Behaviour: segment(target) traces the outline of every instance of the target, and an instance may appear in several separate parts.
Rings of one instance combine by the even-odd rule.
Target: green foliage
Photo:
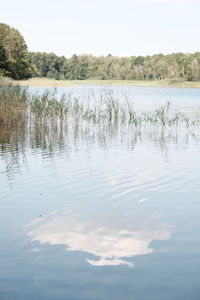
[[[0,76],[5,76],[9,75],[8,68],[8,63],[6,55],[6,52],[3,46],[2,40],[0,40]]]
[[[13,28],[6,24],[0,23],[0,74],[9,76],[14,79],[23,79],[31,77],[31,69],[28,60],[28,52],[26,44],[24,40],[19,31]]]
[[[5,24],[0,23],[0,76],[8,76],[14,79],[25,79],[31,77],[44,77],[59,80],[84,80],[88,79],[95,80],[117,80],[158,81],[166,79],[174,81],[178,80],[187,81],[200,81],[200,52],[192,54],[175,53],[168,55],[159,54],[151,56],[114,57],[110,54],[105,57],[95,57],[91,55],[82,55],[78,56],[74,54],[71,58],[67,58],[51,53],[32,52],[28,53],[27,47],[23,38],[17,30]]]
[[[30,62],[34,68],[33,77],[46,77],[54,79],[81,80],[91,79],[102,80],[161,80],[165,79],[174,80],[200,81],[200,53],[188,54],[178,53],[167,55],[160,54],[156,55],[143,57],[144,56],[132,57],[116,57],[109,55],[106,57],[95,57],[91,55],[79,55],[81,56],[74,55],[69,59],[57,56],[52,53],[29,53],[29,58]]]
[[[35,77],[45,77],[55,79],[64,79],[64,75],[62,69],[63,66],[66,60],[63,56],[61,57],[57,56],[53,53],[45,53],[35,52],[37,53],[30,52],[28,56],[29,62],[29,63],[32,67],[32,76]]]

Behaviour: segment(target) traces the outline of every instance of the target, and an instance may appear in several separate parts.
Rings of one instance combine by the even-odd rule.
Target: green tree
[[[200,79],[200,70],[199,66],[198,61],[195,57],[188,66],[187,69],[187,80],[190,81],[196,81]]]
[[[0,76],[9,76],[8,65],[7,57],[6,56],[6,52],[4,48],[1,39],[0,42]]]
[[[28,50],[25,42],[24,39],[17,29],[15,29],[6,24],[0,23],[0,38],[1,44],[5,52],[4,55],[5,53],[4,61],[6,65],[6,70],[9,75],[14,79],[20,79],[29,78],[31,75],[31,68],[28,59]]]

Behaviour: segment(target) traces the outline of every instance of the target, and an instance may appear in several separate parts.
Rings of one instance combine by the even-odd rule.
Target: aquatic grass
[[[174,110],[169,102],[154,111],[137,111],[132,100],[126,95],[118,96],[114,95],[113,91],[109,89],[104,89],[97,99],[93,97],[84,98],[76,97],[71,94],[65,94],[58,96],[57,90],[47,90],[41,94],[31,94],[27,88],[16,87],[0,88],[0,127],[22,127],[26,125],[33,126],[35,122],[41,126],[45,123],[52,128],[55,126],[74,126],[86,124],[103,124],[108,126],[109,124],[122,125],[130,124],[135,127],[152,126],[170,127],[174,126],[178,127],[179,125],[188,127],[200,125],[200,119],[199,115],[195,117],[178,112]]]
[[[53,98],[50,92],[47,92],[37,98],[37,99],[33,97],[31,101],[30,108],[32,113],[46,117],[65,120],[74,123],[80,122],[97,123],[103,123],[110,124],[108,123],[121,124],[132,124],[137,127],[138,126],[148,125],[155,126],[155,125],[162,126],[178,126],[179,123],[188,125],[186,127],[199,123],[200,125],[199,119],[185,115],[183,113],[174,111],[169,102],[154,111],[142,112],[137,112],[133,103],[127,99],[123,100],[116,98],[110,93],[104,94],[94,101],[75,97],[71,95],[66,95],[61,99]]]
[[[21,162],[19,158],[23,153],[23,163],[26,161],[25,156],[25,150],[27,146],[35,150],[39,149],[46,150],[40,152],[51,157],[56,153],[60,153],[64,152],[70,154],[74,147],[78,148],[83,142],[87,146],[98,146],[104,149],[111,144],[118,146],[117,141],[119,141],[131,149],[134,149],[135,145],[145,139],[150,141],[165,154],[167,153],[168,142],[172,142],[177,145],[187,144],[190,138],[199,143],[200,133],[200,114],[184,113],[175,111],[172,105],[168,102],[157,109],[149,111],[141,111],[137,110],[132,99],[125,95],[117,96],[111,91],[104,91],[97,97],[76,97],[71,94],[65,94],[58,96],[57,90],[50,91],[48,90],[41,94],[36,93],[32,94],[26,88],[16,87],[0,88],[0,149],[1,155],[5,161],[8,177],[12,173],[17,163],[20,169]]]
[[[26,89],[18,87],[13,88],[11,87],[9,88],[2,88],[0,91],[0,127],[11,127],[9,126],[19,127],[23,126],[26,122],[27,118],[27,111],[29,104],[29,100],[30,98],[27,89]]]

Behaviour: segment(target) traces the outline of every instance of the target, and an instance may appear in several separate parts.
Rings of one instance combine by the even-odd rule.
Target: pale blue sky
[[[84,53],[98,55],[106,55],[110,53],[117,56],[145,55],[157,53],[188,52],[200,51],[200,39],[199,35],[200,25],[200,0],[109,0],[75,0],[71,1],[67,0],[0,0],[0,22],[6,23],[18,29],[24,37],[30,51],[38,51],[53,52],[59,55],[64,55],[68,57],[75,53],[80,54]]]

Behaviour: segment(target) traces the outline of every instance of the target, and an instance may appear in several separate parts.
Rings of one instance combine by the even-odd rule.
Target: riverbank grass
[[[126,80],[57,80],[45,78],[33,78],[26,80],[13,80],[9,78],[3,77],[4,78],[0,78],[0,85],[1,87],[14,86],[18,85],[24,87],[22,86],[51,87],[64,87],[83,84],[92,85],[114,85],[137,86],[148,86],[157,87],[155,86],[162,87],[175,87],[196,88],[200,88],[200,82],[198,82],[182,81],[177,79],[169,80],[146,81]]]

